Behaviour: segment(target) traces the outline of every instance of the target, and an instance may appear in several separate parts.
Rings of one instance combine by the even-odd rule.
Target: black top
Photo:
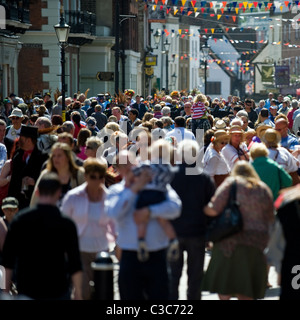
[[[207,219],[203,211],[203,209],[209,202],[215,191],[215,186],[213,180],[207,174],[203,173],[196,175],[187,175],[186,169],[192,167],[185,164],[179,165],[179,171],[176,173],[171,185],[177,193],[182,202],[182,207],[181,214],[178,219],[171,220],[172,225],[173,225],[178,236],[187,237],[204,236],[206,228],[206,221]]]
[[[56,206],[39,204],[35,207],[22,210],[16,214],[9,227],[3,250],[3,266],[12,269],[16,268],[16,280],[18,292],[31,298],[36,299],[57,299],[68,292],[70,287],[70,276],[76,272],[82,270],[76,226],[71,219],[61,214],[60,210]]]

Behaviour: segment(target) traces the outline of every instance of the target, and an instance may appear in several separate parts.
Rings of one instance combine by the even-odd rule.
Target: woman
[[[205,153],[203,163],[204,161],[204,166],[203,171],[212,177],[215,183],[217,188],[225,179],[229,174],[230,170],[224,158],[221,153],[221,151],[228,142],[229,141],[229,137],[228,133],[224,130],[217,130],[214,135],[211,139],[211,145],[207,148]]]
[[[87,137],[86,144],[85,154],[87,158],[91,157],[96,158],[98,148],[103,144],[100,138],[93,136],[92,136],[88,138]]]
[[[229,129],[229,143],[223,148],[221,152],[230,168],[230,170],[232,170],[235,163],[240,160],[244,160],[249,161],[248,149],[245,143],[243,143],[244,137],[244,132],[240,126],[234,125]]]
[[[71,218],[73,219],[77,226],[80,250],[83,267],[83,276],[82,291],[83,299],[87,300],[91,299],[91,288],[89,282],[94,280],[91,264],[95,259],[97,253],[101,251],[109,251],[109,238],[106,233],[111,233],[115,239],[114,225],[113,221],[106,216],[104,208],[104,203],[107,193],[107,191],[104,185],[107,166],[95,158],[89,158],[84,162],[85,178],[86,182],[70,191],[66,195],[62,204],[62,211]]]
[[[269,229],[274,220],[273,198],[270,189],[261,180],[251,165],[246,161],[239,161],[234,167],[230,177],[225,180],[216,191],[211,201],[204,209],[205,214],[211,217],[216,216],[221,213],[227,204],[232,183],[236,180],[237,186],[236,197],[239,204],[239,208],[243,218],[243,230],[214,244],[212,255],[209,265],[202,282],[202,291],[218,292],[220,300],[229,300],[232,296],[236,296],[240,300],[245,300],[260,299],[264,298],[267,282],[267,267],[265,257],[263,251],[266,247],[269,239]]]
[[[86,128],[86,125],[82,124],[81,121],[81,116],[79,112],[77,111],[72,111],[71,115],[71,119],[74,124],[75,128],[73,136],[76,139],[80,130],[83,128]]]
[[[292,155],[287,149],[279,146],[281,140],[281,136],[279,132],[273,129],[267,129],[262,137],[262,141],[268,149],[269,153],[269,158],[273,160],[283,167],[290,175],[293,181],[293,186],[300,182],[298,174],[299,160]]]
[[[78,158],[82,159],[80,160],[85,160],[87,157],[85,153],[86,147],[86,141],[90,136],[91,138],[91,131],[87,128],[82,128],[79,132],[77,138],[77,142],[74,150]]]
[[[68,191],[80,185],[85,182],[84,171],[83,167],[79,167],[74,163],[74,158],[71,147],[67,143],[56,142],[52,147],[49,158],[47,164],[46,169],[42,171],[38,179],[31,199],[30,206],[36,205],[38,199],[36,192],[38,184],[41,178],[45,173],[50,172],[54,172],[58,174],[60,181],[62,185],[62,191],[60,199],[58,205],[59,206],[63,198]]]

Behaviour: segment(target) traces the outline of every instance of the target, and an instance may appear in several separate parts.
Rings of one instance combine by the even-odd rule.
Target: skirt
[[[236,296],[240,294],[255,299],[264,299],[268,277],[266,260],[262,252],[258,249],[254,247],[243,245],[238,245],[232,254],[229,258],[224,256],[218,244],[215,244],[212,251],[212,256],[208,267],[203,279],[201,286],[201,290],[225,295]]]

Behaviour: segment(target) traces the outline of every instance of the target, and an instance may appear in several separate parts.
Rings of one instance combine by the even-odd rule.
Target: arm
[[[73,299],[76,300],[82,300],[82,271],[77,271],[79,272],[74,273],[71,278],[72,279],[72,283],[74,292],[74,296]]]
[[[292,184],[292,177],[280,166],[278,166],[279,171],[280,185],[280,189],[290,187]]]
[[[2,252],[5,239],[7,232],[7,228],[4,221],[3,220],[2,218],[0,221],[0,252]]]
[[[7,185],[10,181],[11,175],[9,175],[9,173],[11,169],[11,160],[7,160],[4,165],[1,171],[0,176],[0,187]]]
[[[12,285],[12,280],[13,270],[9,268],[5,268],[5,285],[4,292],[9,293],[10,290]]]

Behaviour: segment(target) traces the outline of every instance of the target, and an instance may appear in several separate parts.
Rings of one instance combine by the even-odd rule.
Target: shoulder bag
[[[236,199],[236,194],[237,184],[235,179],[231,186],[228,202],[222,213],[212,219],[208,225],[206,231],[206,241],[217,242],[223,239],[241,231],[243,226],[242,216],[239,209],[239,205]]]

